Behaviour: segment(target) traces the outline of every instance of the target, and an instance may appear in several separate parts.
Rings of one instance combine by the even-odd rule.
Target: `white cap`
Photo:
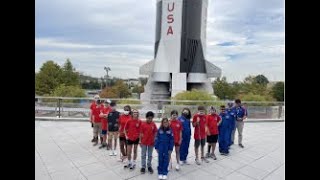
[[[99,95],[95,95],[94,98],[95,99],[100,99],[100,96]]]
[[[105,101],[109,104],[112,102],[110,101],[112,100],[108,99]]]

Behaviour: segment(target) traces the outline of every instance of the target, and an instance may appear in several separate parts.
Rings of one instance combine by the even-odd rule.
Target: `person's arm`
[[[158,154],[159,142],[159,134],[158,131],[155,137],[155,146],[154,146]]]
[[[222,122],[222,119],[219,115],[218,117],[218,122],[217,124],[219,127]]]
[[[129,121],[131,120],[127,121],[127,122],[124,127],[124,130],[125,138],[128,139],[127,133],[130,125],[129,126]]]
[[[181,128],[180,134],[180,138],[179,145],[181,145],[182,141],[182,130]]]
[[[171,128],[171,132],[169,140],[169,149],[168,147],[169,153],[169,157],[172,151],[173,151],[174,143],[174,138],[173,133]]]
[[[139,127],[139,144],[141,143],[143,136],[143,132],[142,134],[143,131],[142,122]]]
[[[248,108],[244,108],[244,115],[243,119],[247,119],[248,114],[247,109]]]
[[[192,123],[193,127],[195,127],[199,124],[200,118],[195,116],[194,115]]]

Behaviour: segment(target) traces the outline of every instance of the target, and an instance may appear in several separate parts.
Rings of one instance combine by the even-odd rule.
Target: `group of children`
[[[152,164],[151,166],[153,149],[156,149],[158,156],[158,179],[167,179],[167,175],[169,170],[169,163],[171,160],[171,154],[174,148],[175,150],[177,164],[175,168],[178,172],[180,169],[180,165],[189,165],[187,159],[189,146],[191,138],[191,124],[194,128],[194,137],[195,161],[198,166],[203,162],[209,163],[209,158],[217,159],[214,153],[217,141],[219,141],[219,152],[223,155],[228,155],[230,147],[233,143],[232,135],[236,126],[236,121],[245,119],[247,115],[246,110],[241,105],[240,99],[235,101],[236,105],[228,103],[228,109],[223,106],[220,107],[220,114],[217,114],[216,110],[212,105],[209,109],[207,114],[204,106],[199,106],[196,114],[192,117],[190,109],[186,108],[182,110],[181,116],[178,116],[178,111],[172,110],[170,119],[166,118],[162,118],[159,129],[153,121],[154,113],[150,111],[146,113],[146,121],[142,121],[139,117],[139,113],[137,109],[132,109],[128,105],[124,107],[124,113],[119,113],[115,108],[116,104],[109,100],[105,101],[103,106],[98,96],[95,100],[91,105],[91,119],[93,130],[93,137],[92,141],[96,146],[98,143],[98,133],[101,133],[100,139],[101,145],[99,148],[107,148],[110,152],[109,156],[116,156],[117,138],[120,137],[120,151],[121,161],[127,159],[127,163],[124,168],[134,169],[136,165],[137,155],[137,150],[139,143],[141,148],[141,167],[140,171],[143,175],[147,169],[149,173],[153,173]],[[207,141],[208,145],[208,149],[205,157],[204,148]],[[108,143],[105,142],[108,135]],[[114,140],[114,146],[112,146],[112,140]],[[200,148],[200,159],[199,156],[199,146]],[[243,148],[242,144],[238,145]]]

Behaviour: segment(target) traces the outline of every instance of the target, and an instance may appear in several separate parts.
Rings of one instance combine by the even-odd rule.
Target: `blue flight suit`
[[[173,151],[174,141],[173,133],[170,127],[166,131],[161,128],[159,128],[155,140],[155,148],[158,152],[158,174],[161,175],[166,175],[168,174],[169,156],[169,151]]]
[[[182,142],[180,148],[180,161],[185,161],[187,158],[188,152],[191,136],[191,121],[185,117],[184,116],[180,116],[179,118],[178,116],[178,120],[182,123],[183,127],[182,134]]]
[[[229,136],[228,139],[229,139],[228,144],[229,147],[232,143],[233,144],[231,136],[232,136],[232,131],[235,130],[236,126],[236,108],[234,107],[229,108],[227,109],[227,113],[229,114],[231,118],[230,123],[230,128],[228,136]]]
[[[226,113],[221,113],[219,114],[221,118],[222,122],[221,123],[218,127],[219,133],[218,142],[219,140],[219,151],[220,153],[224,153],[228,154],[229,152],[229,134],[231,135],[230,131],[231,129],[231,124],[232,118],[229,114],[228,112],[224,112]]]

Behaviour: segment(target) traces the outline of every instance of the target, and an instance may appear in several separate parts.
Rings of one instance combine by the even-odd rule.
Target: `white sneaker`
[[[158,179],[162,180],[163,179],[163,175],[159,175],[158,178]]]
[[[179,165],[177,164],[175,168],[178,172],[180,169]]]
[[[182,167],[184,165],[184,161],[180,161],[179,163]]]
[[[162,179],[164,180],[167,179],[167,175],[163,175]]]
[[[195,159],[197,165],[201,165],[201,163],[199,159]]]
[[[117,154],[117,152],[113,152],[113,156],[116,156]]]
[[[109,154],[109,156],[113,156],[113,152],[114,153],[112,150]]]

